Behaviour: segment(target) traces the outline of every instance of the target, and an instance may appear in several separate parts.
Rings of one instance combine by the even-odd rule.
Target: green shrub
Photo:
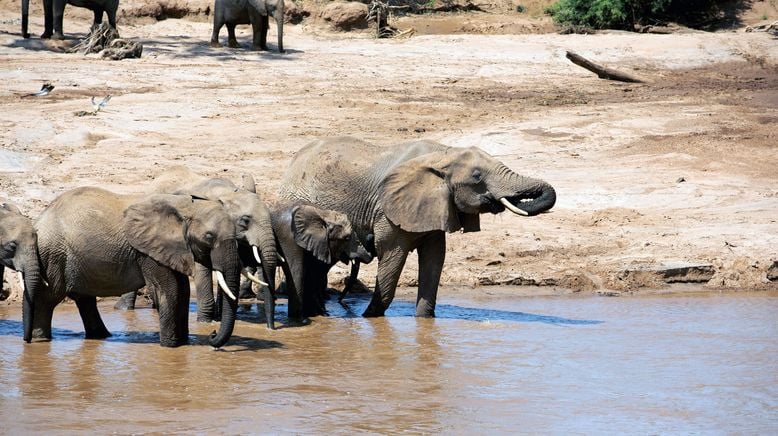
[[[736,13],[745,2],[736,0],[560,0],[545,10],[557,23],[563,25],[632,30],[638,25],[670,21],[684,22],[688,24],[702,23],[706,20],[718,18],[724,18],[725,12]]]

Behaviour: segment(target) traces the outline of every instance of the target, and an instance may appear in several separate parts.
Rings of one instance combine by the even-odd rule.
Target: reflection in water
[[[107,301],[100,309],[113,336],[107,340],[85,340],[76,307],[63,304],[54,315],[54,341],[26,344],[21,339],[20,308],[0,306],[0,365],[3,385],[0,391],[0,420],[4,432],[132,432],[307,433],[399,432],[430,433],[518,432],[589,433],[627,431],[631,433],[716,432],[774,433],[778,422],[778,295],[733,295],[726,296],[619,298],[494,298],[483,300],[449,297],[437,309],[437,319],[416,319],[412,302],[396,301],[383,319],[359,318],[367,299],[351,295],[345,308],[333,302],[327,307],[333,316],[316,318],[310,326],[266,330],[261,308],[255,304],[241,306],[233,340],[224,350],[213,351],[205,341],[215,325],[196,324],[191,313],[191,346],[169,349],[158,346],[158,317],[148,308],[129,313],[113,311]]]

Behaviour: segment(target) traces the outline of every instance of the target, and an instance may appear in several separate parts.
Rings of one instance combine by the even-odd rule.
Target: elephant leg
[[[86,339],[103,339],[112,336],[101,319],[96,302],[96,297],[74,294],[68,295],[74,300],[77,306],[84,325]]]
[[[236,25],[232,23],[227,23],[226,25],[228,33],[228,46],[231,48],[239,48],[240,46],[238,43],[236,39],[235,30]]]
[[[53,5],[52,9],[53,15],[53,33],[50,38],[60,40],[64,39],[63,26],[64,8],[65,10],[66,0],[53,0]]]
[[[102,23],[102,19],[104,11],[103,8],[98,7],[93,10],[94,14],[92,29],[93,30],[97,29]]]
[[[116,14],[118,7],[118,2],[116,6],[116,7],[109,6],[106,10],[109,26],[115,30],[116,30]]]
[[[419,263],[417,299],[415,316],[420,317],[435,317],[435,312],[436,298],[442,270],[445,258],[446,243],[445,240],[445,233],[441,231],[436,231],[425,238],[418,248],[418,259]]]
[[[379,257],[378,270],[375,290],[371,301],[363,314],[364,317],[374,317],[383,316],[395,296],[396,287],[407,257],[409,250],[397,244],[393,246]]]
[[[40,35],[41,39],[46,39],[51,38],[53,32],[54,14],[53,10],[54,0],[43,0],[44,8],[44,32]]]
[[[267,36],[269,25],[269,15],[261,15],[259,18],[259,36],[258,45],[261,50],[268,50],[267,44]]]
[[[286,262],[283,267],[284,273],[286,277],[286,289],[288,300],[288,316],[290,320],[302,321],[304,318],[303,298],[304,284],[304,268],[301,261],[297,262],[291,261],[289,255]]]
[[[256,298],[256,294],[253,292],[252,285],[252,281],[245,278],[242,279],[239,289],[239,299],[249,299]],[[245,270],[251,274],[256,274],[257,270],[257,267],[246,267]]]
[[[188,313],[190,293],[189,280],[187,276],[159,264],[151,258],[142,258],[140,263],[144,278],[148,286],[153,287],[157,292],[160,327],[160,345],[166,347],[177,347],[188,343]]]
[[[210,46],[217,48],[222,46],[219,42],[219,35],[221,28],[224,24],[224,22],[219,11],[215,11],[214,17],[214,21],[211,39]]]
[[[131,291],[122,295],[118,301],[114,304],[114,309],[119,310],[123,310],[127,311],[136,309],[135,308],[137,293],[137,291]]]
[[[324,296],[327,291],[327,274],[329,266],[319,261],[315,260],[312,256],[306,255],[306,263],[304,281],[303,312],[303,317],[309,317],[323,315],[328,315],[326,310]]]
[[[211,323],[215,318],[215,303],[213,289],[212,273],[209,269],[197,263],[194,268],[194,281],[196,290],[197,306],[197,322]]]
[[[252,50],[264,50],[266,49],[261,41],[261,32],[262,24],[263,17],[261,15],[252,17],[251,21],[252,29]]]

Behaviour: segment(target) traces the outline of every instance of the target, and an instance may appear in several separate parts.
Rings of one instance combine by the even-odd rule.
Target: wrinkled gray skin
[[[480,230],[480,213],[501,213],[506,209],[499,199],[504,198],[529,217],[553,208],[556,198],[555,190],[546,182],[517,174],[479,148],[453,148],[432,141],[420,140],[387,147],[379,147],[354,138],[342,137],[318,140],[306,146],[297,153],[281,182],[281,198],[304,201],[322,208],[340,211],[347,214],[358,237],[379,259],[375,293],[363,316],[382,316],[394,298],[397,283],[409,252],[418,249],[419,269],[416,317],[434,317],[438,286],[445,257],[445,233],[459,231],[470,232]],[[365,242],[370,234],[374,234],[374,246]]]
[[[329,210],[325,210],[305,204],[294,203],[279,206],[272,211],[273,227],[279,249],[286,261],[282,266],[286,279],[289,302],[288,307],[289,319],[294,322],[304,322],[307,317],[326,314],[322,297],[326,293],[328,271],[339,261],[346,263],[353,261],[368,263],[372,259],[369,253],[359,243],[345,214]]]
[[[214,9],[214,22],[211,43],[211,47],[220,47],[219,38],[219,33],[222,26],[226,25],[228,32],[228,46],[234,48],[240,48],[235,36],[235,26],[239,24],[251,24],[253,32],[252,50],[268,50],[266,43],[269,24],[269,15],[275,19],[277,26],[278,49],[279,53],[284,53],[283,42],[284,0],[215,0]]]
[[[188,343],[189,276],[198,265],[222,273],[229,291],[238,294],[240,268],[234,223],[218,203],[180,195],[124,196],[98,188],[84,187],[65,192],[50,204],[35,222],[40,260],[47,284],[45,291],[32,293],[32,337],[51,339],[51,324],[54,307],[67,296],[75,301],[84,324],[87,338],[104,338],[110,336],[97,310],[96,297],[116,296],[147,286],[156,292],[160,322],[160,344],[169,348]],[[234,327],[237,301],[224,297],[222,321],[219,332],[213,332],[209,339],[210,346],[219,347],[228,342]]]
[[[8,203],[0,203],[0,287],[5,267],[11,268],[21,274],[23,287],[23,327],[25,340],[29,340],[32,331],[31,318],[33,297],[43,290],[37,243],[37,234],[30,219],[23,215],[17,207]]]
[[[44,8],[44,33],[40,35],[42,39],[52,38],[53,39],[64,39],[63,28],[63,21],[64,11],[66,4],[89,9],[93,11],[94,15],[94,19],[92,29],[97,28],[102,22],[103,12],[107,14],[110,27],[116,30],[116,14],[120,0],[43,0]],[[29,38],[28,28],[29,0],[22,0],[22,37]]]
[[[263,279],[270,286],[262,288],[268,328],[274,329],[274,315],[271,289],[275,289],[275,270],[277,266],[277,254],[269,210],[256,193],[254,179],[249,175],[244,175],[241,188],[228,180],[220,178],[205,179],[196,174],[184,169],[178,168],[157,178],[154,183],[154,191],[188,195],[219,202],[235,224],[241,265],[252,273],[255,268],[261,267]],[[194,277],[198,306],[197,321],[202,322],[210,322],[216,318],[216,306],[213,293],[212,276],[207,268],[195,266]],[[132,292],[122,296],[116,307],[120,309],[133,309],[136,293]],[[250,281],[244,281],[239,296],[243,298],[253,297]],[[258,248],[261,264],[256,261],[253,253],[254,245]]]

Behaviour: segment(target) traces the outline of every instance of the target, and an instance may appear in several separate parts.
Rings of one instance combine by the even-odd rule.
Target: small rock
[[[422,133],[426,132],[426,129],[424,128],[416,128],[415,127],[414,132],[418,133]]]
[[[766,276],[768,280],[773,281],[778,281],[778,259],[777,261],[773,261],[772,265],[768,268]]]
[[[681,183],[686,181],[687,180],[683,177],[679,177],[676,181],[676,183]]]

